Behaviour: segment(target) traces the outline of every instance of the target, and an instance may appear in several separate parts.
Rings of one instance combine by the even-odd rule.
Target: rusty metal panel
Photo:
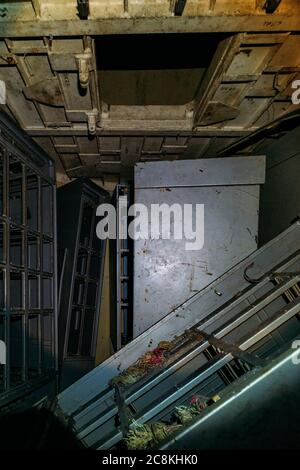
[[[97,138],[90,139],[87,137],[78,137],[76,138],[79,149],[80,152],[83,153],[90,154],[94,154],[98,153],[98,151]]]
[[[158,16],[171,16],[171,2],[168,0],[128,0],[128,14],[131,16],[137,16],[142,17],[155,15]]]
[[[124,13],[124,0],[113,0],[109,1],[89,0],[90,8],[90,17],[97,19],[98,18],[114,18],[122,16]]]
[[[22,78],[17,68],[13,67],[7,67],[3,66],[5,67],[0,67],[0,79],[5,81],[7,90],[7,102],[9,107],[14,115],[19,121],[19,122],[24,129],[29,122],[33,126],[43,127],[43,123],[41,118],[38,113],[36,108],[32,101],[26,99],[22,92],[24,85]]]
[[[91,101],[90,92],[88,88],[85,94],[80,94],[78,91],[78,73],[76,72],[74,73],[59,73],[58,75],[60,83],[65,99],[65,105],[67,110],[80,111],[78,110],[86,112],[91,109]]]
[[[280,48],[271,61],[269,65],[272,68],[280,69],[285,68],[296,67],[300,67],[300,34],[296,34],[288,37],[288,38]]]
[[[265,46],[251,47],[242,47],[239,52],[234,58],[231,64],[227,70],[226,75],[232,77],[236,77],[248,75],[252,75],[257,73],[261,73],[268,62],[270,58],[274,53],[277,47],[272,45],[263,45]]]
[[[69,170],[81,167],[82,165],[81,161],[77,153],[71,153],[69,154],[61,154],[61,159],[66,170]]]
[[[4,109],[14,117],[28,133],[36,137],[67,137],[73,134],[78,136],[78,146],[65,147],[66,143],[55,142],[56,148],[49,139],[47,146],[64,160],[67,152],[74,157],[73,164],[66,162],[67,174],[76,162],[76,174],[80,176],[80,169],[90,176],[113,173],[121,169],[117,165],[121,158],[121,138],[137,142],[129,146],[134,155],[130,156],[123,144],[122,157],[122,168],[130,168],[135,161],[144,160],[194,158],[212,154],[214,148],[224,149],[228,142],[247,134],[260,125],[265,124],[291,110],[292,81],[299,75],[298,54],[299,34],[273,32],[237,34],[226,41],[215,55],[192,101],[180,105],[122,106],[105,103],[101,94],[101,74],[99,74],[93,40],[88,36],[82,36],[63,38],[39,37],[6,39],[0,42],[0,79],[5,81],[7,89],[7,102]],[[85,91],[78,86],[78,54],[82,54],[88,48],[92,49],[89,67],[89,85]],[[246,10],[246,2],[235,3],[219,0],[211,13]],[[54,5],[60,2],[35,2],[35,8],[49,14]],[[150,14],[152,8],[165,5],[165,1],[160,2],[154,1],[144,2],[145,14]],[[209,7],[206,0],[188,1],[184,10],[196,5],[204,10]],[[91,140],[89,118],[93,114],[97,133],[95,140]],[[106,3],[106,16],[119,5],[117,1]],[[129,8],[142,9],[141,1],[127,3]],[[95,0],[91,4],[91,9],[101,10],[103,3]]]

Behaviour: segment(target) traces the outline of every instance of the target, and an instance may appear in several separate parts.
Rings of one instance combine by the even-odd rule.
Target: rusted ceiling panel
[[[233,128],[250,128],[260,126],[266,119],[271,120],[283,115],[292,106],[291,99],[291,83],[296,77],[295,72],[300,69],[300,59],[297,52],[300,47],[300,35],[264,35],[260,41],[260,35],[240,35],[240,45],[233,55],[232,50],[222,56],[219,62],[219,70],[214,66],[211,72],[211,83],[206,92],[198,103],[199,113],[196,109],[196,119],[195,126],[207,126],[207,113],[211,114],[211,107],[216,101],[239,109],[237,115],[233,120],[229,111],[228,120],[224,119],[222,127],[226,128],[229,124]],[[228,67],[228,58],[231,54],[232,59]],[[236,48],[236,39],[232,46]],[[297,53],[291,52],[294,47]]]
[[[267,15],[261,2],[254,0],[187,0],[182,18],[173,17],[174,2],[163,0],[128,0],[126,12],[123,1],[90,1],[90,19],[81,21],[78,17],[77,2],[43,1],[37,0],[30,2],[1,2],[0,18],[0,79],[5,81],[7,89],[7,103],[2,108],[12,114],[25,130],[34,137],[56,161],[62,178],[65,170],[69,177],[84,175],[94,177],[127,172],[135,163],[142,160],[194,158],[212,156],[245,135],[292,110],[292,82],[300,77],[300,34],[291,32],[300,22],[300,2],[282,1],[273,15]],[[104,29],[106,33],[148,31],[153,27],[157,32],[180,29],[188,31],[209,29],[228,32],[240,29],[239,33],[220,37],[219,45],[208,68],[199,68],[200,73],[193,71],[193,84],[181,73],[180,88],[186,86],[186,93],[181,89],[179,103],[170,104],[173,99],[171,92],[166,103],[159,101],[159,86],[156,87],[155,104],[143,103],[145,89],[151,89],[151,79],[159,80],[159,73],[148,74],[146,79],[140,74],[136,74],[135,81],[137,87],[144,80],[147,87],[132,91],[132,103],[110,102],[110,87],[118,86],[118,69],[110,74],[103,90],[97,59],[102,50],[96,51],[95,41],[87,32],[102,33],[101,18],[107,18]],[[169,70],[164,77],[162,89],[177,83]],[[15,34],[8,34],[11,19],[15,18]],[[127,31],[123,26],[119,29],[121,18],[127,18]],[[135,30],[130,31],[130,18],[135,17]],[[42,23],[44,34],[37,35]],[[55,33],[60,27],[60,38]],[[16,14],[19,5],[20,17]],[[260,27],[261,33],[254,33]],[[201,50],[196,43],[195,50]]]

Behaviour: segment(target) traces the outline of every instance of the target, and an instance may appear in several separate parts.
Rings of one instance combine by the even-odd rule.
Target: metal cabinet
[[[1,348],[2,354],[0,360],[0,407],[12,403],[26,392],[26,397],[34,400],[33,395],[38,399],[39,393],[44,394],[55,390],[56,360],[56,326],[57,322],[56,295],[56,273],[55,172],[52,160],[22,131],[4,113],[0,113],[0,332]],[[25,408],[28,401],[22,400]]]
[[[165,239],[152,237],[136,240],[134,244],[134,306],[133,337],[137,336],[213,281],[257,248],[258,218],[260,186],[265,180],[265,156],[248,156],[236,157],[153,162],[140,163],[135,166],[135,203],[143,204],[151,215],[154,205],[171,207],[175,204],[182,206],[182,214],[187,203],[192,209],[191,221],[196,221],[196,204],[204,205],[204,223],[200,223],[204,231],[204,246],[200,249],[186,250],[187,237]],[[170,217],[170,233],[174,234],[174,220]]]
[[[109,255],[110,261],[110,326],[112,344],[114,351],[118,350],[132,339],[132,326],[133,314],[132,310],[133,296],[133,258],[132,241],[127,235],[128,216],[127,214],[130,203],[130,185],[122,183],[117,185],[114,192],[112,201],[116,209],[116,239],[110,239],[110,251]]]
[[[59,287],[59,357],[61,368],[61,378],[60,385],[62,389],[71,384],[94,367],[96,341],[98,325],[100,296],[101,292],[105,243],[96,237],[96,210],[99,204],[108,200],[108,193],[86,178],[80,178],[58,189],[58,263],[60,276]]]

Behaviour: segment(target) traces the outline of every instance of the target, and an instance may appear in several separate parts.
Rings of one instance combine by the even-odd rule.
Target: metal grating
[[[96,210],[99,204],[108,200],[108,193],[86,178],[81,178],[58,189],[58,239],[60,275],[59,308],[59,358],[61,366],[61,389],[65,388],[94,367],[96,344],[96,333],[98,329],[99,309],[101,293],[105,250],[105,242],[96,237]]]
[[[0,338],[5,342],[7,354],[6,365],[0,365],[0,403],[6,401],[12,393],[22,392],[23,388],[31,382],[34,388],[34,381],[56,371],[56,277],[55,252],[56,248],[55,197],[55,184],[53,164],[44,153],[29,141],[26,146],[22,134],[11,122],[1,117],[0,154],[0,225],[1,229],[0,272],[1,277]]]

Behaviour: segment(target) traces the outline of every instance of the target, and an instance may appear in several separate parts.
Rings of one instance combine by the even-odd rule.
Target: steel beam
[[[163,132],[161,130],[142,130],[139,128],[130,130],[125,128],[112,130],[99,128],[96,131],[96,135],[101,136],[120,136],[124,135],[129,136],[163,136],[161,137],[170,136],[199,137],[223,137],[227,138],[236,137],[246,137],[258,129],[256,128],[242,129],[226,127],[228,128],[218,129],[207,128],[203,127],[193,131],[187,131],[167,130]],[[66,136],[88,136],[88,131],[86,126],[80,127],[61,127],[53,128],[49,127],[41,128],[30,128],[28,127],[24,128],[26,134],[34,137],[57,136],[63,137]]]
[[[24,37],[45,36],[45,31],[48,35],[57,36],[69,36],[118,34],[179,33],[189,32],[210,33],[243,32],[262,32],[266,31],[271,32],[299,31],[299,17],[278,14],[270,16],[266,14],[254,15],[220,15],[187,17],[183,16],[179,17],[124,18],[89,20],[58,20],[50,21],[46,20],[24,21],[9,22],[1,21],[0,26],[0,37]]]

